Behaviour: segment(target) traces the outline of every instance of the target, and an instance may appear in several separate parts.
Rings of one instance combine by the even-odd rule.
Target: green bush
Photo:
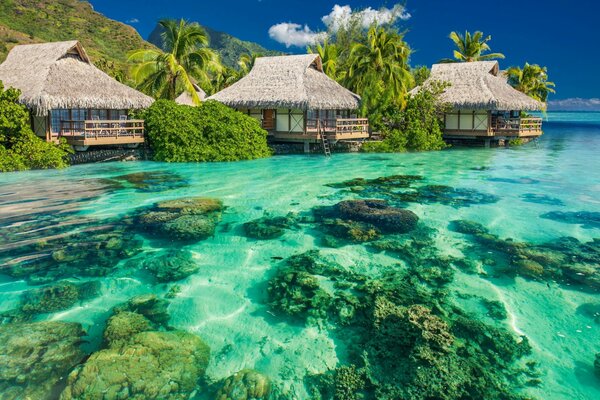
[[[12,88],[5,90],[1,81],[0,84],[0,172],[34,169],[63,168],[67,166],[66,157],[70,151],[70,147],[63,142],[59,145],[48,143],[34,134],[29,124],[30,118],[28,110],[17,102],[20,95],[19,91]]]
[[[201,162],[246,160],[267,157],[271,155],[271,151],[267,145],[267,132],[262,129],[256,120],[217,102],[211,101],[204,102],[198,107],[183,106],[167,100],[159,100],[143,113],[149,142],[154,152],[154,159],[158,161],[175,162]]]
[[[446,107],[439,102],[439,96],[446,86],[442,84],[435,84],[430,87],[421,89],[418,93],[408,97],[406,107],[402,110],[392,107],[384,111],[382,118],[383,122],[382,132],[384,137],[383,142],[367,142],[363,147],[363,151],[370,152],[394,152],[440,150],[447,147],[442,138],[442,117]]]

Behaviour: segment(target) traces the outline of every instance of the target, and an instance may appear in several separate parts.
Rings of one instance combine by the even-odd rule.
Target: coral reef
[[[200,267],[194,259],[193,255],[190,251],[178,249],[170,249],[154,255],[150,255],[143,258],[140,263],[141,268],[145,269],[153,275],[158,282],[172,282],[181,280],[197,272]]]
[[[69,375],[66,387],[60,396],[61,400],[102,398],[113,399],[125,398],[179,400],[188,399],[197,386],[199,379],[203,377],[209,361],[210,349],[199,337],[182,331],[156,332],[138,332],[126,342],[115,341],[113,346],[93,353],[82,366],[78,367]]]
[[[84,358],[84,354],[79,347],[83,333],[81,324],[53,321],[52,322],[16,323],[5,325],[0,325],[0,391],[2,399],[10,400],[17,399],[38,399],[42,400],[55,398],[53,392],[70,370]]]
[[[526,193],[520,196],[523,201],[531,203],[540,204],[560,206],[564,205],[563,201],[557,198],[551,197],[547,195],[541,194]]]
[[[495,300],[490,300],[481,298],[481,302],[487,310],[489,316],[494,319],[499,320],[505,320],[508,315],[505,307],[503,303],[499,301]]]
[[[347,200],[338,203],[335,207],[341,218],[353,221],[358,221],[372,224],[377,228],[386,233],[406,233],[412,231],[416,227],[418,220],[418,216],[411,211],[390,206],[386,201],[378,200]]]
[[[139,211],[136,221],[138,228],[144,233],[176,241],[191,242],[203,240],[213,236],[217,225],[221,218],[221,214],[224,208],[221,200],[209,198],[196,197],[192,198],[184,198],[156,203],[153,207]]]
[[[123,312],[131,312],[139,314],[146,318],[153,324],[158,327],[159,326],[167,327],[170,316],[167,309],[168,309],[169,303],[167,300],[158,298],[155,294],[148,294],[133,297],[125,303],[117,306],[112,310],[116,314]]]
[[[25,314],[49,313],[64,310],[71,307],[80,301],[88,299],[94,296],[98,293],[100,286],[99,282],[95,281],[80,283],[74,283],[65,281],[41,288],[26,291],[21,298],[20,311]]]
[[[152,330],[152,324],[147,318],[140,314],[128,311],[123,311],[115,314],[107,320],[107,325],[103,334],[104,339],[109,346],[119,346],[127,342],[133,336],[138,333]]]
[[[555,221],[570,224],[574,224],[581,225],[582,227],[587,229],[600,228],[600,212],[590,212],[586,211],[570,212],[553,211],[540,215],[541,218],[549,219]]]
[[[271,381],[264,375],[254,370],[246,369],[236,373],[223,381],[215,397],[215,400],[269,400],[271,397]]]
[[[600,380],[600,353],[596,353],[594,363],[594,370],[596,375]]]
[[[183,188],[189,186],[189,182],[178,174],[167,171],[144,171],[107,178],[101,179],[100,182],[106,185],[113,190],[130,189],[130,188],[140,192],[151,193],[158,193],[174,189]]]
[[[243,228],[246,236],[250,238],[262,240],[268,240],[277,238],[283,235],[286,229],[289,229],[295,226],[296,222],[293,215],[287,215],[289,216],[274,217],[266,216],[244,223]]]

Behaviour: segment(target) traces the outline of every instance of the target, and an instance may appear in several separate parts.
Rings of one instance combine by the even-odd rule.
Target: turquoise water
[[[475,266],[476,273],[448,264],[454,275],[444,287],[450,301],[476,319],[528,338],[532,353],[515,363],[523,366],[526,361],[536,361],[535,384],[511,385],[511,390],[531,397],[551,399],[592,399],[600,397],[600,378],[594,375],[594,355],[600,352],[600,268],[584,261],[586,280],[562,280],[553,275],[508,274],[487,266],[479,251],[469,250],[476,239],[451,229],[450,221],[469,220],[483,224],[490,234],[535,246],[569,236],[585,243],[600,237],[600,113],[549,113],[544,135],[538,142],[511,149],[455,149],[431,153],[397,154],[335,154],[330,158],[319,156],[279,156],[264,160],[217,164],[167,164],[147,162],[78,165],[62,171],[37,171],[0,175],[0,263],[7,275],[0,275],[0,312],[5,314],[3,329],[10,334],[11,324],[41,321],[65,321],[81,323],[86,333],[82,347],[85,353],[95,352],[104,345],[101,336],[112,308],[137,295],[152,293],[163,297],[175,283],[159,282],[136,265],[166,249],[188,249],[198,270],[177,282],[181,290],[168,303],[168,327],[198,335],[212,350],[205,377],[194,393],[195,398],[208,398],[204,388],[246,368],[254,369],[269,377],[281,398],[302,399],[310,397],[306,376],[324,373],[354,361],[349,348],[350,327],[330,321],[292,318],[273,305],[268,283],[288,257],[318,248],[323,258],[371,280],[392,269],[407,269],[406,259],[392,251],[373,251],[368,242],[327,246],[319,224],[307,216],[314,207],[334,205],[343,200],[364,198],[361,187],[348,190],[326,186],[356,178],[370,179],[395,175],[415,175],[423,178],[413,186],[444,185],[489,195],[489,201],[474,201],[469,205],[432,200],[401,201],[386,198],[391,204],[413,211],[419,218],[419,226],[432,228],[427,246],[438,257],[465,258]],[[141,247],[130,255],[122,251],[104,254],[114,262],[96,277],[78,273],[85,263],[54,275],[48,272],[20,274],[13,272],[20,265],[49,256],[47,243],[82,243],[105,224],[115,226],[140,210],[160,201],[198,196],[220,199],[225,207],[213,236],[190,241],[161,240],[136,230],[124,245]],[[60,280],[78,283],[99,282],[94,294],[50,312],[18,312],[25,292]],[[291,213],[306,217],[270,241],[249,238],[241,225],[266,215],[284,216]],[[135,173],[156,171],[169,174],[143,188],[104,179]],[[24,366],[25,376],[15,380],[0,372],[0,387],[7,395],[37,384]],[[506,308],[507,318],[492,319],[478,298],[498,301]],[[540,218],[551,212],[588,212],[566,218]],[[2,361],[20,357],[0,345]],[[331,281],[318,275],[323,290],[333,293]],[[68,268],[70,260],[59,257],[55,246],[52,256]],[[386,195],[380,188],[370,194]],[[57,395],[45,391],[46,399]],[[122,228],[108,228],[120,234]],[[93,254],[87,263],[97,262]]]

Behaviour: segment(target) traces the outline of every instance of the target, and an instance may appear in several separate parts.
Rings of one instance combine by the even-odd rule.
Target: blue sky
[[[399,25],[408,30],[406,39],[414,50],[412,65],[429,65],[452,54],[452,44],[447,37],[450,30],[481,30],[493,37],[491,44],[492,50],[504,53],[507,59],[501,61],[501,66],[521,65],[526,61],[548,66],[550,77],[557,85],[557,92],[553,99],[579,98],[600,98],[600,74],[594,70],[600,65],[600,21],[600,3],[592,0],[579,1],[549,0],[506,0],[499,2],[484,2],[472,0],[407,0],[404,19],[399,19]],[[301,25],[301,34],[324,30],[323,16],[330,14],[335,5],[343,6],[348,5],[354,9],[365,9],[370,7],[375,11],[382,7],[393,8],[395,2],[351,0],[330,1],[326,0],[208,0],[92,0],[95,9],[111,18],[130,23],[146,38],[158,20],[164,17],[185,18],[231,34],[245,40],[255,41],[268,48],[302,53],[303,47],[287,47],[271,38],[268,32],[272,26],[282,23],[292,23]]]

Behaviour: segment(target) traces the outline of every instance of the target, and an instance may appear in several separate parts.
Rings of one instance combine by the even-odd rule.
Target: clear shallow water
[[[59,216],[47,224],[14,236],[0,236],[0,256],[3,263],[19,262],[18,248],[54,236],[53,225],[66,224],[74,230],[84,221],[101,221],[125,216],[159,201],[194,196],[217,198],[227,207],[214,237],[184,247],[192,251],[200,271],[178,283],[182,291],[169,303],[170,326],[199,335],[210,346],[212,354],[207,373],[208,381],[217,381],[245,368],[254,368],[269,376],[288,398],[300,399],[309,397],[302,381],[307,374],[319,374],[347,362],[342,330],[296,323],[268,307],[267,283],[280,263],[278,259],[319,248],[324,256],[346,268],[372,277],[400,262],[391,253],[370,251],[364,244],[352,244],[338,248],[324,247],[313,226],[302,225],[273,240],[258,241],[245,237],[241,224],[268,214],[306,213],[316,206],[327,206],[358,195],[324,185],[361,177],[369,179],[393,175],[418,175],[426,179],[421,183],[471,189],[499,197],[497,202],[458,208],[438,203],[409,203],[407,207],[419,216],[420,223],[435,229],[434,242],[440,255],[462,257],[469,238],[448,229],[448,222],[459,219],[478,221],[497,236],[539,245],[568,235],[584,242],[600,237],[600,226],[539,218],[547,212],[600,212],[600,114],[550,113],[541,141],[512,149],[456,149],[432,153],[397,154],[335,154],[329,159],[319,156],[281,156],[263,160],[225,164],[175,165],[147,162],[76,166],[62,171],[40,171],[0,175],[0,229],[40,220],[42,215]],[[584,303],[600,303],[599,290],[523,278],[491,277],[457,271],[448,288],[455,304],[487,320],[486,312],[475,304],[469,294],[503,302],[509,317],[501,324],[515,333],[527,336],[534,351],[530,358],[539,362],[541,386],[523,389],[527,395],[551,399],[591,399],[600,397],[600,381],[593,373],[594,354],[600,351],[600,324],[577,310]],[[65,310],[34,316],[34,320],[55,320],[80,322],[88,333],[85,351],[97,350],[110,309],[137,294],[154,293],[163,296],[171,285],[156,283],[138,271],[130,270],[125,259],[105,277],[82,279],[100,281],[100,293]],[[150,193],[129,188],[110,190],[100,179],[144,171],[163,171],[177,174],[186,186]],[[30,287],[26,281],[0,275],[0,312],[17,308],[23,292]],[[155,241],[141,235],[143,253],[138,258],[168,247],[181,248],[180,244]]]

